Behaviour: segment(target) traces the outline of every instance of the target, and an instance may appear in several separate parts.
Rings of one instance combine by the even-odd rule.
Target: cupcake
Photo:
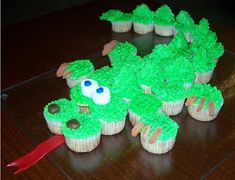
[[[102,20],[110,21],[112,26],[112,30],[119,33],[126,32],[130,31],[132,26],[132,14],[130,13],[124,13],[119,10],[117,10],[111,9],[101,15],[100,18]]]
[[[177,132],[179,127],[177,123],[172,119],[163,113],[159,113],[159,114],[154,113],[149,115],[148,115],[141,118],[139,123],[136,124],[132,130],[132,136],[136,137],[140,131],[141,137],[141,143],[144,149],[151,153],[156,154],[161,154],[166,153],[172,149],[175,143],[176,139]]]
[[[125,58],[127,56],[135,56],[137,53],[137,48],[132,44],[128,42],[120,42],[116,44],[112,50],[108,53],[108,57],[109,57],[111,63],[112,63],[116,60]]]
[[[195,26],[194,21],[191,17],[189,13],[187,11],[181,10],[177,16],[176,17],[176,22],[174,30],[174,35],[175,35],[180,31],[184,33],[185,37],[186,38],[188,42],[192,42],[191,41],[190,33]]]
[[[211,48],[207,50],[208,56],[214,60],[216,64],[218,63],[219,59],[224,53],[224,48],[222,44],[220,43],[215,43],[210,47]]]
[[[150,10],[148,6],[146,4],[143,4],[139,5],[134,9],[132,13],[133,13],[133,27],[135,32],[139,34],[146,34],[152,31],[153,31],[154,27],[154,12]]]
[[[46,121],[49,129],[52,133],[57,134],[62,134],[61,129],[62,123],[74,117],[74,115],[78,113],[78,109],[75,103],[64,98],[62,98],[57,100],[52,101],[45,106],[44,109],[43,114]]]
[[[154,21],[154,25],[155,33],[161,36],[172,36],[173,34],[173,29],[175,21],[174,16],[174,15],[168,5],[163,5],[155,11]]]
[[[186,58],[182,56],[177,58],[176,59],[176,60],[166,68],[165,75],[167,79],[167,82],[173,83],[176,82],[183,85],[186,88],[184,89],[189,89],[192,85],[194,83],[195,77],[195,73],[194,68],[191,62]]]
[[[216,66],[216,64],[214,60],[209,56],[208,56],[207,52],[204,48],[196,47],[195,48],[193,51],[194,54],[192,59],[191,61],[194,68],[196,77],[195,79],[195,83],[207,83],[211,80],[214,69]]]
[[[191,59],[192,57],[192,51],[189,47],[189,45],[183,33],[182,32],[178,32],[171,41],[168,45],[168,46],[172,51],[173,52],[175,57],[183,56],[184,57]]]
[[[168,115],[175,115],[179,114],[182,110],[186,96],[186,91],[183,85],[174,81],[173,83],[167,82],[167,78],[165,81],[160,83],[160,82],[156,84],[152,88],[153,93],[162,101],[163,105],[162,111],[166,113]]]
[[[152,94],[152,86],[160,81],[164,81],[165,77],[163,74],[164,74],[163,67],[162,69],[160,65],[159,67],[159,64],[156,59],[152,59],[148,57],[150,56],[146,56],[142,59],[144,59],[144,64],[143,68],[140,69],[137,79],[140,86],[144,91],[145,94]]]
[[[124,129],[126,118],[128,105],[119,97],[115,96],[112,95],[110,102],[105,105],[98,105],[93,103],[91,106],[91,108],[92,116],[99,120],[101,122],[102,126],[102,134],[105,135],[112,135],[116,134],[120,132]]]
[[[80,59],[69,63],[65,63],[61,64],[56,73],[56,76],[59,77],[63,77],[63,79],[66,79],[67,83],[67,85],[71,88],[75,86],[75,85],[79,83],[83,80],[87,78],[87,74],[88,75],[94,71],[94,68],[90,60],[86,59]]]
[[[142,117],[149,114],[157,113],[161,112],[162,108],[162,102],[155,96],[154,95],[141,93],[137,95],[131,100],[128,111],[129,119],[132,125],[136,125],[136,124],[139,120]]]
[[[102,126],[100,122],[96,119],[89,115],[83,114],[78,114],[75,118],[71,119],[66,122],[64,122],[61,129],[62,129],[63,134],[65,137],[65,142],[68,147],[73,151],[78,152],[89,152],[93,150],[99,145],[100,141]]]
[[[220,90],[218,90],[215,86],[213,87],[209,84],[194,84],[189,91],[187,100],[185,104],[188,108],[187,109],[190,116],[197,120],[202,121],[210,121],[216,118],[219,113],[224,101]]]

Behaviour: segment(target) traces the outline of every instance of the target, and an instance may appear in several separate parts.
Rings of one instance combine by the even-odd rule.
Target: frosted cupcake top
[[[112,10],[109,10],[104,13],[102,13],[102,15],[100,17],[101,20],[104,20],[114,22],[121,22],[132,21],[132,14],[130,13],[123,13],[122,11],[118,10],[110,9]]]
[[[155,84],[152,88],[153,93],[162,101],[167,101],[174,102],[178,101],[183,100],[185,99],[187,95],[186,96],[186,91],[183,85],[179,83],[175,82],[164,82],[160,83]]]
[[[163,5],[156,10],[154,16],[155,14],[155,18],[154,20],[155,24],[165,26],[174,25],[175,22],[174,15],[169,7],[170,6],[164,5]]]
[[[79,78],[83,76],[84,76],[88,75],[94,71],[94,68],[92,64],[89,59],[80,59],[69,63],[65,71],[65,72],[70,71],[72,72],[70,76],[68,78],[74,79]]]
[[[114,59],[115,58],[124,57],[122,56],[129,55],[136,55],[137,53],[137,48],[135,46],[128,42],[119,42],[108,54],[108,56]]]
[[[169,65],[169,66],[166,70],[165,74],[168,82],[179,82],[184,84],[185,83],[193,83],[195,78],[195,73],[194,68],[192,64],[187,58],[183,57],[178,57],[173,63]]]
[[[133,99],[134,100],[131,100],[129,109],[134,113],[140,116],[144,116],[144,115],[156,113],[161,111],[162,106],[162,102],[155,96],[154,95],[141,93],[141,94],[136,95]]]
[[[100,119],[107,122],[116,122],[121,121],[125,118],[127,114],[127,110],[128,106],[120,97],[116,96],[112,96],[111,101],[107,104],[103,106],[97,105],[93,103],[90,107],[92,114],[92,116],[98,119]]]
[[[176,24],[175,26],[177,30],[185,32],[190,32],[194,27],[195,23],[194,25],[194,20],[192,19],[190,15],[187,11],[181,10],[177,16],[176,17]]]
[[[213,58],[208,56],[207,51],[205,49],[198,47],[200,48],[196,48],[196,46],[193,51],[194,53],[194,55],[191,61],[193,65],[195,72],[200,73],[202,73],[210,71],[214,69],[216,65],[214,60]]]
[[[177,123],[172,119],[165,114],[163,113],[157,113],[159,114],[154,113],[142,117],[139,121],[145,124],[146,126],[141,129],[141,132],[143,132],[146,127],[149,126],[150,126],[150,130],[147,136],[148,137],[150,137],[156,129],[157,128],[161,128],[162,130],[161,134],[160,134],[156,140],[162,141],[174,139],[176,137],[178,130],[179,127]]]
[[[161,59],[170,58],[174,56],[174,54],[172,50],[165,44],[158,44],[160,45],[156,45],[153,49],[151,53],[149,54],[149,58],[154,59]]]
[[[206,52],[208,52],[208,56],[214,59],[219,58],[224,54],[224,46],[220,43],[215,43],[215,45],[214,43],[212,47],[211,45],[211,48]]]
[[[67,100],[68,99],[63,98],[56,100],[52,101],[45,106],[44,109],[43,114],[46,119],[50,121],[54,121],[63,122],[68,120],[74,117],[74,115],[78,113],[78,107],[77,107],[75,102]]]
[[[83,105],[89,105],[93,103],[92,99],[87,97],[82,94],[81,89],[81,84],[77,84],[76,86],[70,89],[70,96],[72,100],[78,104]]]
[[[199,105],[200,103],[200,98],[203,97],[205,98],[205,101],[203,107],[204,109],[208,109],[209,107],[209,102],[212,101],[213,101],[214,104],[216,109],[218,109],[222,106],[223,102],[223,99],[221,91],[214,86],[214,87],[209,84],[193,84],[193,86],[189,89],[188,94],[188,96],[196,96],[196,99],[193,104],[195,105]]]
[[[62,132],[63,133],[65,137],[79,139],[84,139],[98,134],[101,133],[102,127],[102,126],[98,119],[97,119],[90,115],[84,114],[77,114],[77,116],[70,120],[64,123],[61,128]]]
[[[142,5],[137,5],[135,9],[132,11],[133,15],[133,21],[138,23],[147,24],[145,25],[152,24],[154,21],[154,12],[150,10],[148,6],[145,4],[140,4]]]

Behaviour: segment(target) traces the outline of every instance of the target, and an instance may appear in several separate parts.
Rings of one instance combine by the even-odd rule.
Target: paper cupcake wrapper
[[[146,34],[153,31],[154,27],[154,24],[145,25],[145,24],[134,22],[133,25],[134,32],[138,33],[139,34]]]
[[[141,86],[141,87],[144,91],[145,94],[152,94],[152,91],[150,86],[142,85]]]
[[[65,137],[65,142],[68,147],[73,151],[78,152],[89,152],[93,150],[98,146],[100,142],[100,138],[101,134],[99,132],[99,134],[92,136],[88,138],[82,139],[78,139]]]
[[[57,134],[62,134],[61,127],[62,123],[57,121],[52,121],[48,119],[46,119],[46,122],[50,131],[52,132],[50,133]]]
[[[182,100],[174,102],[168,102],[164,101],[163,103],[163,107],[162,111],[166,113],[168,115],[176,115],[180,113],[182,111],[184,104],[185,99]]]
[[[144,149],[151,153],[156,154],[161,154],[169,152],[173,147],[175,143],[175,138],[171,138],[173,139],[163,141],[157,140],[152,144],[151,145],[148,141],[148,137],[145,141],[142,136],[143,136],[143,133],[141,133],[141,143]]]
[[[132,125],[135,126],[139,120],[140,118],[140,116],[134,113],[130,110],[128,110],[128,113],[129,119]]]
[[[189,32],[183,32],[186,39],[188,43],[192,43],[193,41],[193,39],[191,37]],[[173,35],[175,36],[178,32],[178,31],[174,26],[173,28]]]
[[[213,72],[213,70],[210,71],[202,73],[197,73],[196,71],[195,75],[196,73],[195,83],[199,83],[203,84],[207,83],[211,80]]]
[[[125,125],[125,122],[126,118],[122,119],[124,120],[116,121],[108,122],[101,119],[99,119],[102,124],[102,135],[112,135],[117,134],[123,130]]]
[[[207,109],[201,109],[201,111],[197,112],[197,107],[199,106],[195,105],[192,105],[187,108],[188,112],[192,118],[193,118],[199,121],[210,121],[215,119],[218,115],[222,106],[222,104],[220,108],[215,110],[214,114],[211,117],[209,114],[209,110]]]
[[[112,31],[121,33],[122,32],[126,32],[130,31],[132,26],[132,22],[130,21],[128,22],[111,22],[112,26]]]
[[[192,84],[193,83],[184,83],[184,88],[187,90],[191,88]]]
[[[164,26],[156,25],[155,23],[154,27],[155,33],[158,35],[166,37],[172,36],[174,34],[173,30],[173,26]]]
[[[66,81],[69,88],[71,88],[82,82],[84,80],[88,78],[86,76],[82,76],[82,77],[75,79],[67,78]]]

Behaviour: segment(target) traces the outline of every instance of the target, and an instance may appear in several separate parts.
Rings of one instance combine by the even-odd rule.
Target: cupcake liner
[[[219,60],[219,58],[215,58],[214,60],[215,64],[217,64]]]
[[[99,132],[99,134],[92,136],[88,138],[82,139],[78,139],[65,137],[65,142],[68,147],[73,151],[78,152],[89,152],[93,150],[98,146],[100,142],[100,138],[101,134]]]
[[[199,83],[203,84],[207,83],[211,80],[213,72],[213,70],[210,71],[202,73],[197,73],[196,71],[195,75],[196,73],[195,83]]]
[[[130,110],[128,110],[128,113],[129,119],[132,125],[135,126],[139,120],[140,118],[140,116],[134,113]]]
[[[90,112],[91,114],[90,109],[88,105],[83,105],[79,104],[78,107],[79,105],[79,113],[85,113],[90,114]]]
[[[168,102],[164,101],[163,103],[163,107],[162,111],[166,113],[168,115],[176,115],[180,113],[182,111],[185,99],[175,102]]]
[[[119,33],[123,32],[127,32],[131,30],[132,24],[131,20],[130,22],[111,22],[112,26],[112,30],[115,32],[119,32]]]
[[[124,129],[125,123],[126,118],[123,119],[123,120],[115,122],[114,121],[112,122],[103,121],[101,118],[100,121],[102,124],[102,135],[112,135],[116,134],[120,132]]]
[[[186,39],[188,43],[192,43],[193,39],[191,37],[189,32],[183,32]],[[175,28],[173,28],[173,35],[175,36],[178,32],[179,31]]]
[[[66,80],[68,87],[71,88],[82,82],[84,80],[88,78],[86,76],[82,76],[82,77],[76,79],[72,79],[68,78]]]
[[[173,30],[173,26],[164,26],[156,25],[155,23],[154,27],[155,33],[158,35],[166,37],[171,36],[174,34]]]
[[[146,34],[153,31],[154,27],[154,24],[145,25],[145,24],[134,22],[133,25],[134,32],[138,33],[139,34]]]
[[[222,104],[220,108],[215,110],[214,114],[211,117],[209,114],[209,110],[207,109],[201,109],[198,113],[197,110],[198,106],[196,105],[192,105],[187,108],[188,112],[190,115],[190,116],[199,121],[209,121],[213,120],[217,117],[222,106]]]
[[[145,94],[152,94],[152,91],[150,86],[141,85],[141,87],[144,91]]]
[[[62,123],[57,121],[52,121],[48,119],[46,119],[47,124],[49,129],[51,132],[51,133],[56,134],[62,134],[61,127]]]
[[[144,140],[143,135],[143,133],[141,133],[141,143],[144,149],[151,153],[156,154],[161,154],[166,153],[172,149],[175,143],[175,138],[168,140],[163,141],[157,140],[152,144],[151,145],[148,141],[148,137],[146,140]]]
[[[191,88],[192,84],[193,83],[184,83],[184,88],[187,90]]]

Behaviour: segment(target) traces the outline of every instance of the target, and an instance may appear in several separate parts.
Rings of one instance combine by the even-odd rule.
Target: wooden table
[[[139,3],[135,1],[126,2],[110,1],[102,1],[103,6],[97,6],[101,1],[95,1],[67,10],[49,15],[3,29],[2,38],[3,45],[2,56],[2,89],[2,101],[1,106],[2,117],[1,121],[2,135],[2,151],[1,171],[3,179],[35,179],[50,179],[54,178],[63,179],[134,179],[179,178],[235,179],[235,115],[234,111],[235,103],[235,44],[231,39],[235,33],[234,29],[221,25],[213,24],[212,29],[216,31],[219,39],[224,45],[226,50],[224,55],[220,60],[214,72],[213,77],[210,83],[217,86],[222,91],[225,103],[217,119],[211,122],[203,123],[190,118],[185,108],[180,115],[171,117],[180,125],[175,146],[170,152],[162,155],[153,155],[144,150],[140,144],[139,137],[133,138],[130,133],[132,127],[127,118],[125,129],[119,134],[112,136],[102,136],[100,144],[97,149],[89,153],[74,153],[64,145],[50,153],[36,164],[27,170],[17,175],[13,175],[14,169],[4,167],[9,162],[29,152],[38,144],[52,136],[47,127],[42,114],[44,105],[52,100],[64,97],[69,97],[69,90],[64,80],[55,77],[55,71],[59,64],[65,61],[69,62],[78,59],[89,57],[98,69],[105,64],[105,60],[101,55],[100,51],[105,43],[113,39],[131,42],[137,46],[140,55],[150,52],[154,44],[170,42],[170,38],[163,38],[152,33],[141,36],[133,32],[119,34],[112,32],[109,23],[100,21],[98,18],[101,13],[112,8],[120,9],[124,11],[131,11]],[[148,5],[155,10],[160,4],[149,1]]]

